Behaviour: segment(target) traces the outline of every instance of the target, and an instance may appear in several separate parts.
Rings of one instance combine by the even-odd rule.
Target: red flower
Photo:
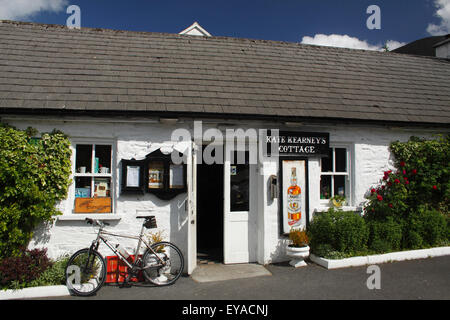
[[[412,174],[415,174],[413,175],[417,174],[417,170],[415,169],[413,169],[412,172]]]
[[[388,205],[391,209],[393,206],[390,202]]]
[[[372,194],[376,192],[376,189],[372,188],[371,191]]]
[[[401,161],[400,164],[401,167],[404,167],[405,166],[405,162],[403,161]]]
[[[382,199],[384,198],[380,195],[377,195],[377,199],[380,201],[384,200]]]
[[[433,189],[436,190],[437,190],[437,186],[435,185],[433,185]]]
[[[399,179],[395,179],[394,183],[395,182],[397,184],[401,183],[400,182],[400,180]]]
[[[408,185],[410,182],[407,180],[405,180],[405,184]]]
[[[402,174],[403,172],[403,175],[406,175],[406,170],[403,170]]]
[[[387,186],[392,186],[392,182],[389,181],[387,184],[389,185]]]

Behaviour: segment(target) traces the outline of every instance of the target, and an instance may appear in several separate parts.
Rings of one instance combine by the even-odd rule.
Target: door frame
[[[194,141],[192,141],[189,147],[187,166],[187,186],[188,184],[187,192],[188,194],[186,202],[187,220],[188,225],[187,229],[187,274],[192,274],[197,265],[197,207],[196,203],[197,183],[197,157],[198,147]]]

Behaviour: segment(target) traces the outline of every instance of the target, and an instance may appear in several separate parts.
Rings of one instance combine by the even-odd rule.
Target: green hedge
[[[310,225],[309,231],[311,251],[315,253],[319,252],[323,254],[335,251],[350,255],[356,254],[367,249],[367,243],[369,235],[369,230],[364,220],[360,215],[353,212],[346,212],[330,209],[328,212],[317,214]]]

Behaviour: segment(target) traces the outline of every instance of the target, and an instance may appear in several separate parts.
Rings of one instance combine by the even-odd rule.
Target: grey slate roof
[[[219,117],[238,116],[298,119],[340,119],[403,122],[429,124],[450,124],[450,61],[435,58],[389,53],[305,45],[293,43],[220,37],[198,37],[169,34],[91,29],[70,30],[61,26],[1,21],[0,29],[0,112],[72,111],[153,112],[179,112],[184,114],[207,115]]]

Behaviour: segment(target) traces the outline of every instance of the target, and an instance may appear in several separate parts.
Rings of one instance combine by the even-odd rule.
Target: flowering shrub
[[[364,209],[365,220],[372,223],[369,247],[373,248],[377,247],[377,252],[381,248],[399,249],[398,236],[398,231],[401,226],[402,233],[400,249],[418,248],[438,245],[449,241],[449,232],[450,228],[449,219],[450,169],[450,141],[449,136],[441,137],[434,140],[426,140],[413,137],[407,142],[393,142],[389,148],[395,157],[395,170],[386,171],[379,185],[371,188],[367,204]],[[396,230],[394,238],[388,239],[392,233],[385,230]]]
[[[309,241],[306,231],[292,228],[289,233],[289,238],[292,242],[292,246],[295,247],[302,247],[308,245]]]

